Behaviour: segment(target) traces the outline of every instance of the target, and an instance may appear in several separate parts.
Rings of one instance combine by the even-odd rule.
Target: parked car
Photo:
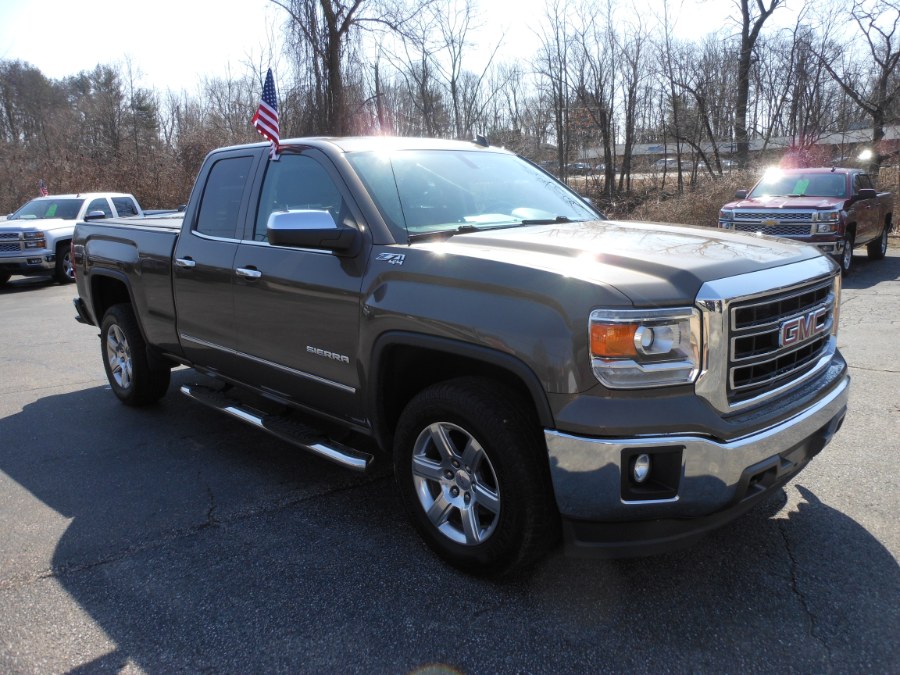
[[[677,172],[678,162],[677,157],[667,157],[655,161],[653,166],[656,171],[663,172]],[[693,169],[693,163],[682,156],[681,165],[682,172],[686,172]]]
[[[589,163],[583,162],[574,162],[566,164],[567,172],[571,175],[590,175],[593,171],[593,167]]]
[[[71,262],[70,245],[75,224],[79,220],[92,220],[115,217],[141,216],[143,213],[136,199],[130,194],[118,193],[82,193],[58,195],[35,198],[21,207],[0,224],[0,285],[4,284],[14,275],[30,276],[51,274],[58,283],[71,283],[74,279],[74,269]]]
[[[393,466],[398,495],[424,541],[449,563],[474,573],[497,575],[532,563],[561,536],[574,549],[608,557],[647,554],[685,545],[742,514],[797,475],[831,439],[845,418],[849,388],[848,368],[837,347],[840,276],[836,265],[812,246],[703,228],[607,220],[567,186],[510,152],[473,143],[401,138],[287,139],[278,161],[269,161],[269,143],[213,150],[202,166],[185,212],[145,221],[122,219],[77,224],[74,241],[80,321],[100,328],[100,351],[112,393],[127,405],[149,405],[167,392],[172,365],[184,364],[212,377],[215,384],[184,383],[182,394],[351,470],[367,471],[375,461]]]
[[[735,200],[725,204],[719,212],[719,226],[725,229],[784,237],[813,244],[836,259],[845,274],[851,269],[853,248],[865,245],[869,259],[878,260],[886,255],[889,233],[893,226],[892,218],[894,203],[891,193],[876,191],[870,176],[863,169],[831,168],[776,169],[768,171],[752,189],[736,191]]]

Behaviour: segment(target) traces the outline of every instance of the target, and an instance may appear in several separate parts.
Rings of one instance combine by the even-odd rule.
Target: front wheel
[[[839,260],[839,264],[843,275],[848,275],[851,271],[854,240],[853,232],[847,232],[844,238],[844,246],[843,251]]]
[[[525,403],[511,390],[481,378],[461,378],[430,386],[411,400],[401,416],[396,432],[394,452],[395,475],[401,497],[412,521],[427,544],[446,561],[465,571],[490,576],[505,574],[533,562],[555,541],[558,519],[552,495],[540,429],[526,412]]]
[[[149,353],[145,342],[131,308],[129,304],[117,304],[107,310],[101,323],[101,349],[105,371],[112,390],[123,403],[132,406],[140,406],[155,402],[165,394],[169,385],[171,368],[166,361]]]
[[[867,257],[871,260],[879,260],[885,257],[888,247],[888,236],[890,223],[888,220],[884,226],[881,234],[879,238],[868,243],[867,246]]]
[[[69,242],[63,242],[57,247],[55,260],[54,279],[57,283],[64,284],[75,282],[75,273]]]
[[[7,281],[8,282],[11,277],[11,273],[3,271],[0,271],[0,286],[1,286],[5,285]]]

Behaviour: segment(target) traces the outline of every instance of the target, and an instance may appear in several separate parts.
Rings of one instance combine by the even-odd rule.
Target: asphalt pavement
[[[472,578],[444,565],[425,548],[402,514],[387,463],[367,475],[353,474],[194,403],[177,393],[177,385],[198,379],[190,369],[177,370],[169,394],[157,405],[137,411],[121,405],[106,385],[96,330],[73,321],[73,288],[41,279],[14,278],[0,292],[0,673],[186,672],[497,673],[703,672],[896,673],[900,671],[900,343],[900,248],[878,263],[859,255],[843,289],[839,344],[852,370],[851,411],[836,439],[776,498],[687,550],[650,558],[611,561],[569,558],[557,549],[529,573],[499,583]]]

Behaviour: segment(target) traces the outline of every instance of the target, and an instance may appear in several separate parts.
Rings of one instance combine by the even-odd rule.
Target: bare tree
[[[783,2],[782,0],[734,0],[740,12],[740,47],[738,57],[737,84],[737,93],[734,122],[734,129],[738,163],[743,167],[747,165],[749,154],[749,140],[747,128],[747,117],[753,52],[764,23]]]
[[[833,43],[830,48],[819,51],[819,58],[828,72],[852,100],[873,120],[873,154],[871,169],[875,171],[884,158],[882,142],[885,136],[885,123],[898,117],[896,107],[900,99],[900,79],[897,74],[900,63],[900,2],[896,0],[853,0],[848,13],[852,23],[863,37],[869,53],[864,59],[859,59],[857,51],[850,44]]]

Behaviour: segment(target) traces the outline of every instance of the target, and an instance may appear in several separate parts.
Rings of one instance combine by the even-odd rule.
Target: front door
[[[354,419],[358,411],[359,370],[357,361],[361,287],[366,257],[365,250],[353,257],[339,257],[330,252],[269,245],[265,227],[272,211],[307,210],[327,211],[339,226],[357,227],[360,220],[344,184],[325,156],[311,149],[300,153],[286,153],[267,164],[254,223],[240,243],[235,257],[234,310],[238,348],[243,358],[240,379],[285,398],[344,419]]]

